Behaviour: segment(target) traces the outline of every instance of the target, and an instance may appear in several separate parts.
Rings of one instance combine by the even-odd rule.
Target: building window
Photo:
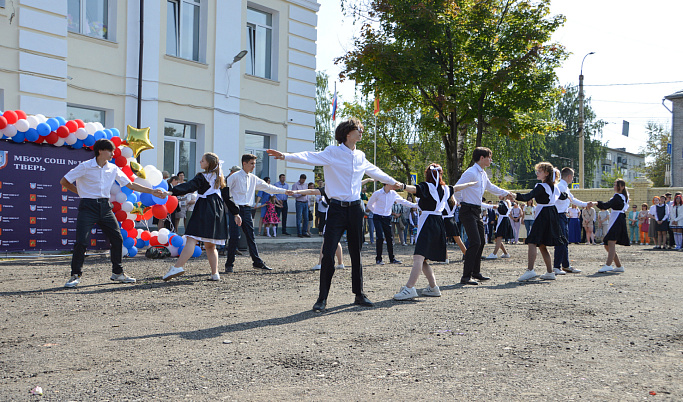
[[[85,122],[98,122],[105,125],[106,111],[97,109],[75,106],[67,105],[67,119],[70,120],[79,119]]]
[[[110,39],[109,34],[109,0],[68,0],[68,30],[74,32],[102,39]]]
[[[245,153],[250,153],[257,156],[256,165],[255,169],[253,173],[257,176],[263,179],[265,177],[270,176],[270,164],[269,166],[270,159],[266,151],[266,150],[270,148],[270,137],[251,133],[245,133]]]
[[[191,178],[196,174],[197,158],[196,152],[197,146],[197,126],[192,124],[181,123],[166,121],[164,125],[164,140],[163,169],[173,175],[179,171],[185,172],[186,177]]]
[[[167,22],[166,53],[173,56],[196,61],[200,61],[200,8],[201,4],[200,0],[167,0]]]
[[[247,59],[247,73],[256,76],[272,79],[272,55],[273,51],[272,47],[273,39],[273,18],[272,14],[253,9],[254,8],[247,8],[247,29],[248,47],[249,53]]]
[[[0,0],[0,7],[4,8],[5,6],[5,0]]]

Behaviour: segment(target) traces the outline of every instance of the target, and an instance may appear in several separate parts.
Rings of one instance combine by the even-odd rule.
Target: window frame
[[[207,6],[205,0],[166,0],[166,19],[167,23],[166,32],[166,47],[165,54],[172,57],[176,57],[185,60],[204,63],[206,56],[206,27],[207,23],[206,12]],[[183,53],[184,51],[183,42],[183,35],[187,29],[185,22],[183,8],[185,4],[196,8],[197,12],[197,22],[198,26],[195,28],[197,36],[196,41],[197,48],[192,51],[192,57],[185,57]],[[169,4],[172,3],[176,5],[177,15],[173,17],[177,28],[175,40],[175,53],[169,52],[169,28],[168,24],[169,16]],[[196,51],[196,59],[193,53]]]
[[[90,106],[86,106],[67,103],[67,111],[66,115],[69,120],[71,120],[71,117],[69,113],[69,108],[80,109],[86,111],[98,112],[102,113],[102,120],[96,120],[85,118],[85,119],[80,116],[74,116],[75,119],[81,119],[84,123],[91,122],[100,122],[103,126],[107,127],[106,121],[109,116],[109,110]]]
[[[92,38],[112,42],[116,42],[116,24],[117,0],[99,0],[107,2],[106,13],[107,13],[106,20],[107,18],[106,25],[107,29],[105,38],[95,35],[84,33],[83,30],[86,12],[86,4],[87,0],[77,0],[80,6],[79,13],[79,30],[72,30],[67,27],[68,32],[86,36]],[[67,6],[67,16],[69,16],[68,5]]]
[[[174,174],[181,169],[180,164],[180,142],[194,143],[195,145],[194,155],[192,155],[186,169],[184,169],[188,180],[192,178],[197,172],[199,150],[200,124],[195,123],[180,121],[169,119],[164,119],[164,132],[162,150],[163,150],[162,161],[162,165],[164,170],[166,169],[165,162],[166,153],[165,150],[166,142],[175,142],[173,161],[174,171],[168,173]],[[167,136],[166,133],[166,128],[168,123],[194,127],[195,138]]]
[[[248,59],[245,64],[246,74],[251,76],[273,81],[278,81],[278,58],[279,38],[278,34],[279,24],[279,13],[275,10],[269,9],[250,2],[247,4],[246,25],[246,48],[249,52],[247,55]],[[253,28],[262,27],[270,30],[270,68],[270,77],[258,75],[256,71],[256,62],[255,58],[258,52],[255,51],[255,47],[259,40],[254,41],[254,47],[251,46],[250,24]],[[249,10],[269,15],[271,19],[271,26],[253,22],[249,20]]]
[[[270,134],[252,131],[245,131],[244,154],[249,153],[259,156],[256,152],[265,154],[266,150],[273,146],[274,136]],[[265,177],[273,177],[271,170],[272,171],[274,164],[270,163],[270,159],[266,156],[257,158],[257,165],[265,163],[266,161],[267,165],[264,170],[262,167],[262,169],[260,178],[263,179]],[[261,147],[247,147],[246,140],[247,135],[262,137],[267,140],[268,144]],[[256,171],[259,169],[255,169],[255,173]]]

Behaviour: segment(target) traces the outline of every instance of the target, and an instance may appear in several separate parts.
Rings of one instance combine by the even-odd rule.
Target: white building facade
[[[240,164],[240,156],[247,152],[259,155],[256,175],[275,177],[284,172],[292,183],[304,172],[313,177],[311,166],[288,164],[265,157],[265,149],[274,148],[290,152],[314,150],[316,41],[318,3],[314,0],[145,0],[144,4],[141,127],[150,127],[150,139],[155,148],[141,153],[141,164],[153,164],[172,173],[183,171],[190,177],[197,172],[203,152],[215,152],[226,162],[224,169]],[[125,135],[127,125],[137,126],[137,103],[140,42],[140,0],[0,0],[0,61],[0,110],[20,109],[28,113],[100,122],[106,127],[116,127]],[[248,51],[242,60],[234,62],[235,56],[244,50]]]
[[[612,183],[603,183],[602,178],[603,173],[610,175],[616,172],[620,169],[624,180],[628,182],[632,182],[637,177],[641,176],[645,166],[645,155],[626,152],[624,148],[611,148],[605,147],[606,153],[605,157],[597,162],[596,171],[592,188],[600,188],[607,184],[614,184]]]

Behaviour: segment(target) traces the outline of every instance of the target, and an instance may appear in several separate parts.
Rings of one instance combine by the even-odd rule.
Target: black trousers
[[[362,238],[362,223],[364,214],[361,205],[357,205],[346,207],[336,204],[330,204],[327,215],[323,245],[320,278],[319,301],[327,299],[335,270],[334,266],[335,250],[345,230],[347,234],[348,249],[352,265],[352,292],[360,295],[363,291],[363,278],[360,254]]]
[[[553,267],[558,269],[562,267],[566,268],[569,267],[568,252],[568,246],[569,242],[554,246],[554,254]],[[560,213],[562,214],[558,214],[560,228],[562,233],[565,238],[569,239],[568,232],[568,219],[564,213]]]
[[[326,222],[326,212],[322,212],[316,211],[316,227],[318,228],[318,232],[321,234],[323,233]]]
[[[249,252],[254,266],[260,267],[265,264],[259,256],[257,247],[255,242],[254,231],[252,216],[252,208],[249,206],[240,206],[240,216],[242,220],[242,231],[246,237]],[[225,267],[233,266],[234,262],[240,234],[239,231],[239,227],[234,223],[234,219],[230,218],[228,248],[228,254]]]
[[[112,206],[107,198],[91,199],[80,199],[78,211],[76,237],[76,242],[74,246],[71,265],[71,275],[81,275],[90,232],[96,223],[101,229],[110,242],[111,248],[110,252],[112,265],[112,271],[115,275],[123,273],[122,260],[122,254],[123,240],[118,223],[112,210]]]
[[[281,222],[282,226],[282,233],[285,234],[287,233],[287,224],[288,208],[288,204],[287,200],[283,200],[285,201],[282,201],[283,207],[276,207],[276,211]]]
[[[394,261],[393,242],[393,237],[391,225],[391,216],[383,216],[375,214],[373,219],[376,235],[376,261],[378,262],[382,261],[383,245],[383,240],[386,239],[388,255],[389,255],[390,261]]]
[[[474,275],[480,275],[481,258],[485,243],[485,232],[483,222],[481,216],[481,206],[465,203],[463,203],[460,209],[459,219],[466,232],[469,242],[469,246],[465,254],[462,280],[469,280]]]

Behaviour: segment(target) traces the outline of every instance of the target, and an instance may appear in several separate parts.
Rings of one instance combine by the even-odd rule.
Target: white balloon
[[[138,228],[137,231],[138,233],[137,238],[140,238],[141,234],[145,231],[142,229]]]
[[[39,123],[44,123],[48,120],[47,119],[44,115],[40,114],[36,114],[35,116],[38,120]]]
[[[65,139],[65,141],[68,145],[72,145],[76,143],[77,139],[75,134],[74,133],[70,133]]]
[[[187,236],[185,235],[182,236],[183,242],[183,246],[185,246],[187,242]]]
[[[168,235],[166,234],[159,233],[157,237],[159,243],[163,244],[167,244],[168,242]]]
[[[87,131],[83,128],[78,128],[75,133],[76,138],[80,140],[83,140],[87,138],[88,136],[88,135]]]
[[[122,255],[123,257],[128,256],[128,249],[124,246],[122,246]]]
[[[146,174],[146,178],[152,186],[155,186],[159,184],[163,179],[162,173],[154,166],[152,165],[145,165],[144,168]]]
[[[157,231],[152,231],[151,234],[152,237],[157,236],[158,236],[159,232]]]
[[[122,210],[128,213],[132,211],[134,207],[132,203],[130,201],[126,201],[121,204],[121,210]]]
[[[59,147],[63,146],[64,142],[65,142],[65,138],[63,138],[59,137],[57,141],[54,145],[55,146]]]
[[[132,149],[129,147],[125,146],[121,148],[121,155],[127,158],[133,157],[134,153]]]
[[[132,162],[136,162],[138,161],[134,158],[132,157],[128,157],[130,158],[127,158],[128,164],[130,164]]]
[[[136,183],[150,188],[152,187],[151,183],[147,180],[140,177],[138,177],[133,181]]]
[[[115,195],[117,202],[124,204],[123,203],[127,201],[127,196],[125,193],[121,192],[117,194],[116,193],[116,197]]]
[[[95,124],[91,123],[85,123],[85,127],[84,127],[87,133],[87,134],[92,135],[97,131],[97,128]]]
[[[111,188],[110,193],[114,195],[121,193],[121,188],[117,182],[114,182]]]
[[[94,126],[95,125],[97,130],[96,131],[100,130],[104,130],[104,129],[103,125],[99,122],[93,122]]]
[[[25,119],[18,119],[14,124],[15,128],[16,126],[17,131],[24,132],[28,131],[29,127],[30,129],[29,122]]]
[[[14,137],[17,133],[17,128],[13,125],[7,125],[3,130],[3,134],[8,137]]]
[[[171,233],[170,232],[167,228],[163,228],[159,229],[159,234],[162,234],[167,236]]]
[[[165,247],[170,251],[171,255],[171,257],[178,257],[179,255],[178,249],[179,251],[179,249],[171,244]]]
[[[34,128],[35,129],[39,123],[39,119],[35,116],[27,116],[27,118],[26,119],[29,124],[30,128]]]
[[[129,212],[127,212],[127,219],[129,219],[135,222],[135,220],[137,217],[137,215]]]
[[[110,195],[109,201],[112,203],[117,201],[116,200],[115,195],[111,194]]]

